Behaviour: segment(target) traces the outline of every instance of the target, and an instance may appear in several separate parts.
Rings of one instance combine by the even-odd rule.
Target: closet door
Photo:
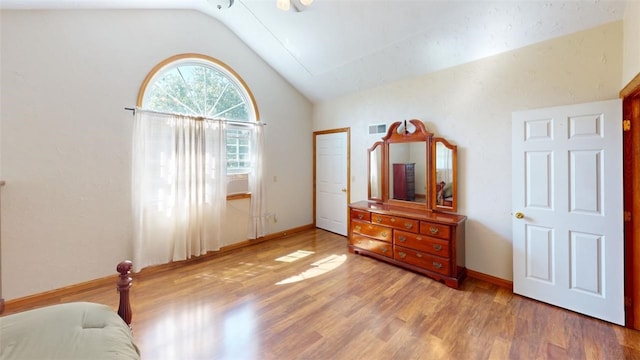
[[[341,129],[336,132],[314,133],[315,155],[315,217],[316,227],[321,228],[342,235],[347,236],[348,196],[348,148],[349,134],[348,129]]]

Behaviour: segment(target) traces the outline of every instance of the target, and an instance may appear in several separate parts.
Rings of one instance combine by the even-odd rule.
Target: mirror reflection
[[[395,143],[389,144],[389,172],[388,176],[389,182],[389,198],[396,200],[400,200],[421,203],[426,203],[427,186],[426,165],[426,142],[417,142]]]
[[[382,200],[382,163],[383,159],[382,152],[382,142],[376,142],[372,148],[368,149],[369,159],[369,199],[374,200]]]
[[[436,176],[436,204],[440,206],[451,207],[453,206],[453,151],[445,146],[442,142],[437,141],[435,144],[435,154]]]

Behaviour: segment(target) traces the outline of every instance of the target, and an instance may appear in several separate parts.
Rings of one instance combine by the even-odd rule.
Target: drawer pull
[[[429,230],[431,234],[437,234],[439,231],[439,229],[434,227],[429,227]]]
[[[442,268],[443,265],[441,263],[437,262],[433,262],[432,264],[435,268],[439,269]]]
[[[416,239],[417,241],[421,241],[422,239],[422,237],[421,236],[417,236]]]
[[[441,246],[443,245],[437,244],[433,244],[433,249],[437,251],[441,251],[443,247]]]
[[[398,240],[401,242],[405,242],[406,241],[406,237],[404,236],[399,236]]]
[[[386,247],[382,247],[381,250],[384,254],[385,253],[388,251],[388,248]]]
[[[404,225],[406,229],[411,229],[413,226],[413,224],[411,223],[405,223]]]
[[[391,222],[393,223],[397,220],[395,218],[391,218],[390,221]]]
[[[399,254],[400,258],[404,259],[405,258],[407,254],[403,252],[399,252]]]
[[[416,257],[418,258],[422,258],[422,254],[420,253],[416,253]]]
[[[382,218],[380,217],[376,217],[375,220],[376,222],[381,223],[382,222]]]
[[[360,241],[359,239],[354,242],[357,244],[361,244],[361,239]]]
[[[364,215],[362,214],[358,214],[358,219],[363,219],[364,217]]]
[[[357,232],[361,231],[361,226],[359,225],[357,225],[354,227],[354,231],[358,231]]]
[[[387,233],[385,232],[381,232],[381,236],[385,238],[387,237]]]

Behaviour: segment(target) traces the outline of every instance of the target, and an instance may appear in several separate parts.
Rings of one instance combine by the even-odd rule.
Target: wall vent
[[[387,132],[387,128],[386,124],[376,124],[374,125],[369,125],[369,134],[384,134]]]

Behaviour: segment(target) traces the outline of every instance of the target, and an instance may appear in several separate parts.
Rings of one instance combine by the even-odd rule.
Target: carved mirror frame
[[[426,173],[430,169],[431,155],[431,141],[433,134],[428,132],[423,122],[417,119],[392,123],[387,133],[382,139],[384,143],[383,150],[383,198],[385,202],[389,204],[415,208],[429,209],[431,204],[431,196],[429,176],[425,176],[425,184],[414,184],[417,186],[424,186],[425,192],[425,198],[424,202],[419,202],[393,199],[390,195],[390,187],[392,182],[389,175],[391,171],[390,154],[390,147],[393,144],[403,144],[424,142],[425,148],[424,158],[425,162],[424,167]]]
[[[368,149],[368,200],[376,202],[407,207],[429,210],[452,212],[457,211],[457,146],[452,144],[444,138],[434,137],[433,133],[429,132],[422,121],[417,119],[392,123],[385,136]],[[425,177],[424,184],[415,183],[415,186],[425,186],[425,201],[410,201],[394,199],[390,192],[392,182],[390,178],[391,164],[390,146],[394,144],[416,143],[423,142],[425,146],[424,161]],[[450,190],[450,196],[444,197],[443,188],[439,183],[444,179],[451,179]],[[437,164],[441,164],[444,157],[451,167],[449,172],[445,175],[442,170],[437,169]],[[449,152],[443,154],[444,149]],[[381,163],[377,160],[381,157]]]

